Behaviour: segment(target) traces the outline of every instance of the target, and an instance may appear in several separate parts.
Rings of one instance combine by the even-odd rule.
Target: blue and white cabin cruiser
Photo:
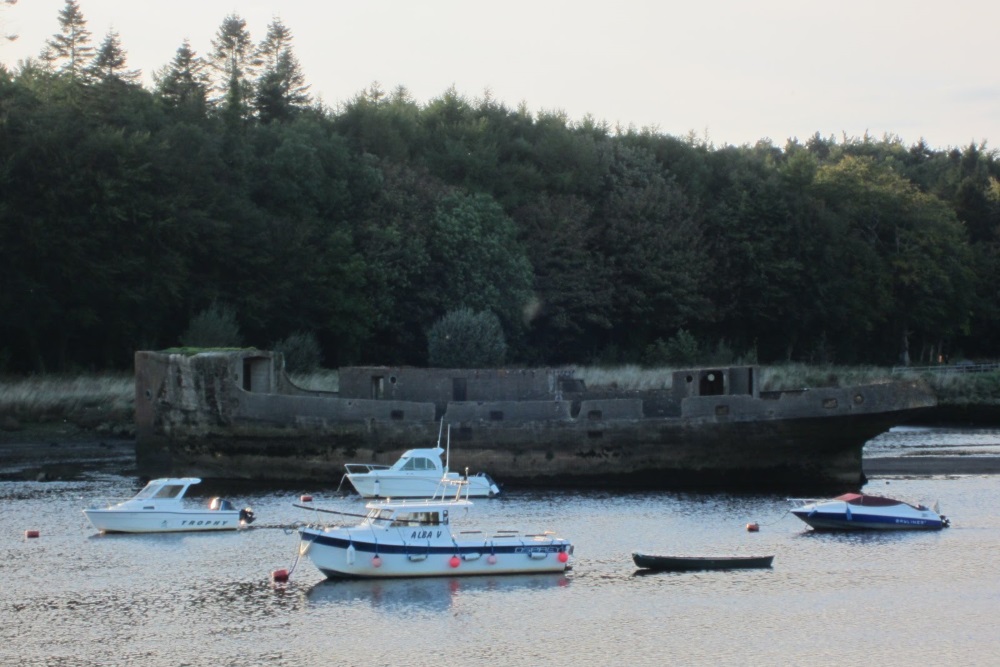
[[[834,498],[825,500],[807,499],[788,499],[797,504],[790,512],[815,529],[824,530],[939,530],[950,525],[949,520],[934,509],[880,496],[857,493],[847,493]]]
[[[466,482],[458,481],[442,487],[457,489],[450,499],[443,494],[426,500],[372,501],[366,505],[367,515],[357,515],[296,505],[317,512],[363,517],[359,523],[352,525],[328,525],[318,521],[299,528],[300,538],[299,555],[308,557],[327,579],[459,576],[563,572],[569,569],[573,548],[570,542],[550,532],[523,534],[515,530],[456,530],[451,522],[467,513],[473,503],[465,497]]]
[[[391,466],[386,465],[350,463],[345,465],[346,471],[345,477],[363,498],[430,498],[438,494],[440,483],[467,482],[463,495],[470,497],[493,497],[500,494],[500,489],[490,476],[484,473],[469,475],[467,469],[464,475],[449,470],[449,452],[440,447],[441,434],[439,430],[438,446],[433,448],[415,449],[408,450]],[[450,425],[447,439],[450,446]]]
[[[82,511],[95,528],[103,533],[145,533],[236,530],[252,522],[255,518],[251,508],[238,509],[228,500],[213,497],[206,508],[187,507],[183,498],[190,487],[201,482],[200,478],[186,477],[153,479],[132,499],[103,507],[93,506]]]

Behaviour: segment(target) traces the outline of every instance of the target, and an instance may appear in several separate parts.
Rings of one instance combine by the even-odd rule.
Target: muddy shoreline
[[[26,426],[15,431],[0,431],[0,481],[19,480],[51,481],[60,480],[64,481],[80,479],[85,472],[98,471],[128,475],[135,475],[135,439],[131,438],[102,434],[67,423]]]
[[[66,423],[28,426],[16,431],[0,431],[0,480],[26,480],[46,481],[79,479],[85,472],[97,470],[125,475],[136,475],[136,443],[133,437],[110,436]],[[1000,474],[1000,456],[917,456],[864,458],[863,471],[869,477],[904,475],[926,476],[939,475]]]

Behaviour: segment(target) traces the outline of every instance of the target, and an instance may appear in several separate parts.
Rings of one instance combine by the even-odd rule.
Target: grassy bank
[[[131,373],[66,376],[0,377],[0,432],[16,432],[31,427],[52,427],[69,424],[88,431],[103,434],[128,436],[134,427],[134,378]],[[937,394],[940,402],[949,405],[1000,405],[1000,372],[982,373],[948,373],[892,374],[888,368],[788,365],[760,366],[758,379],[762,390],[781,390],[887,382],[902,377],[918,377],[925,380]],[[573,369],[588,387],[645,390],[670,388],[672,368],[615,367],[577,367]],[[292,376],[293,382],[300,387],[335,392],[339,386],[337,370],[323,370],[316,373]]]

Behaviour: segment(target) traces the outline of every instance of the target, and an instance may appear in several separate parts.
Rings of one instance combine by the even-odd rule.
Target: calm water
[[[552,529],[576,543],[575,569],[565,575],[327,583],[308,561],[296,562],[297,534],[283,528],[308,517],[291,506],[303,492],[312,494],[317,504],[358,511],[361,500],[333,496],[333,487],[261,492],[227,489],[226,497],[255,509],[260,527],[232,534],[99,536],[79,511],[94,500],[131,496],[139,486],[135,478],[99,471],[78,482],[0,482],[0,664],[35,665],[541,665],[840,665],[1000,665],[1000,636],[995,625],[1000,596],[1000,476],[954,476],[871,479],[865,490],[930,503],[938,501],[953,527],[937,533],[817,534],[788,513],[785,497],[646,493],[509,493],[505,498],[478,502],[466,523],[526,529]],[[633,550],[675,554],[776,554],[772,570],[637,575],[629,556]],[[1000,431],[907,430],[894,432],[867,446],[874,453],[912,453],[926,447],[1000,448]],[[294,567],[289,583],[273,584],[271,570]],[[760,533],[745,530],[751,520],[760,523]],[[39,539],[24,538],[27,529],[40,530]],[[203,500],[220,490],[206,488]]]

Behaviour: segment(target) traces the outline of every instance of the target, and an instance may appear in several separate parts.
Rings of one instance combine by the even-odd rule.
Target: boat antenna
[[[450,432],[451,428],[449,423],[448,427],[446,447],[445,473],[448,473],[450,469]]]

